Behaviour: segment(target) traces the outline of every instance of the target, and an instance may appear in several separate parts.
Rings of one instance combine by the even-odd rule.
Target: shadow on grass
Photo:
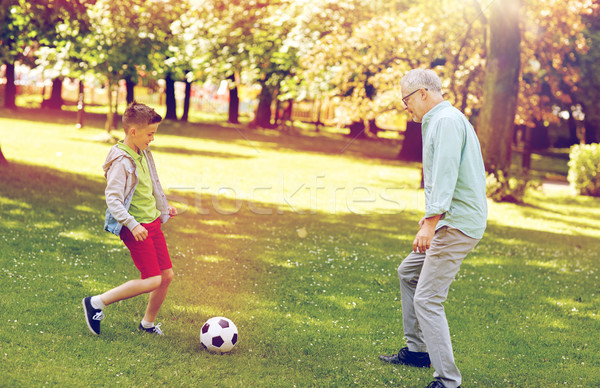
[[[150,149],[154,152],[171,153],[181,155],[197,156],[201,156],[213,158],[232,159],[250,159],[256,157],[254,156],[244,155],[240,154],[224,152],[215,152],[203,150],[198,150],[180,147],[167,147],[152,145]]]
[[[48,109],[34,108],[18,107],[17,110],[0,109],[0,117],[8,118],[12,119],[39,122],[61,124],[75,126],[78,122],[76,111],[62,110],[58,111]],[[84,116],[84,126],[89,128],[104,129],[106,119],[106,115],[86,112]]]
[[[558,249],[575,249],[585,247],[595,247],[600,245],[600,240],[596,237],[581,235],[576,235],[564,234],[559,232],[534,230],[523,228],[516,226],[498,225],[488,221],[488,226],[483,241],[490,239],[507,248],[522,246],[531,246],[536,248],[547,249],[551,247]],[[541,215],[539,213],[525,212],[526,216],[538,218],[542,223],[546,220],[560,220],[560,222],[577,226],[577,223],[572,223],[563,219]],[[505,241],[510,241],[509,246]]]
[[[160,128],[163,134],[205,139],[248,147],[258,152],[262,150],[284,150],[294,153],[300,152],[305,153],[314,153],[328,155],[344,155],[372,159],[374,163],[401,163],[396,160],[399,144],[395,141],[391,141],[383,139],[373,140],[356,140],[339,134],[323,133],[316,133],[308,131],[299,131],[292,134],[274,130],[250,129],[245,125],[236,125],[225,123],[189,123],[167,122]]]

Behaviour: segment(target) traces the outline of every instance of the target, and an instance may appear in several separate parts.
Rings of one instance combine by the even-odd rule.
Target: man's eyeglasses
[[[423,89],[427,91],[429,89],[425,88],[419,88],[412,92],[407,95],[406,97],[402,98],[402,102],[407,106],[407,102],[410,96],[411,96],[420,90]]]

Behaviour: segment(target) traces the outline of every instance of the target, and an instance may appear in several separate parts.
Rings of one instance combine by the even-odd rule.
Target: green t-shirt
[[[150,223],[157,219],[160,215],[160,211],[157,209],[156,200],[153,194],[153,188],[149,170],[148,163],[143,153],[139,154],[123,143],[119,141],[118,147],[132,157],[136,164],[138,183],[134,192],[129,210],[129,213],[140,223]]]

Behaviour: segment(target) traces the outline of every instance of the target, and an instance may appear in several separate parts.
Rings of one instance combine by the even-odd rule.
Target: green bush
[[[511,176],[509,177],[502,171],[499,170],[495,172],[488,173],[486,179],[486,192],[487,196],[496,202],[500,202],[523,203],[523,199],[527,190],[530,189],[539,189],[540,183],[535,180],[531,180],[531,178],[527,171],[518,170],[518,171],[511,172]]]
[[[596,197],[600,196],[600,144],[596,144],[578,145],[574,145],[571,149],[570,153],[568,180],[577,193],[583,195],[595,196]]]

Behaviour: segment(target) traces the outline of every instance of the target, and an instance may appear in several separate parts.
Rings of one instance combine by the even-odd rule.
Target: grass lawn
[[[147,386],[381,386],[424,387],[432,378],[432,370],[386,365],[377,360],[380,354],[392,354],[404,346],[397,267],[410,249],[424,205],[418,165],[394,161],[398,146],[392,142],[353,141],[335,134],[285,134],[212,124],[163,123],[152,146],[162,183],[182,214],[164,225],[176,276],[158,318],[166,337],[155,338],[136,331],[148,298],[142,296],[108,306],[100,337],[92,336],[85,324],[80,300],[139,276],[122,242],[102,230],[105,208],[101,167],[110,145],[100,142],[102,122],[77,130],[69,113],[57,118],[34,111],[16,116],[0,110],[0,145],[11,166],[0,168],[0,386]],[[463,375],[463,387],[528,387],[557,386],[590,387],[600,385],[600,298],[599,294],[600,200],[558,191],[547,193],[531,191],[524,206],[490,203],[489,226],[485,237],[463,264],[445,304],[457,363]],[[233,319],[239,330],[239,345],[229,354],[215,355],[203,350],[198,337],[202,323],[217,314]]]

